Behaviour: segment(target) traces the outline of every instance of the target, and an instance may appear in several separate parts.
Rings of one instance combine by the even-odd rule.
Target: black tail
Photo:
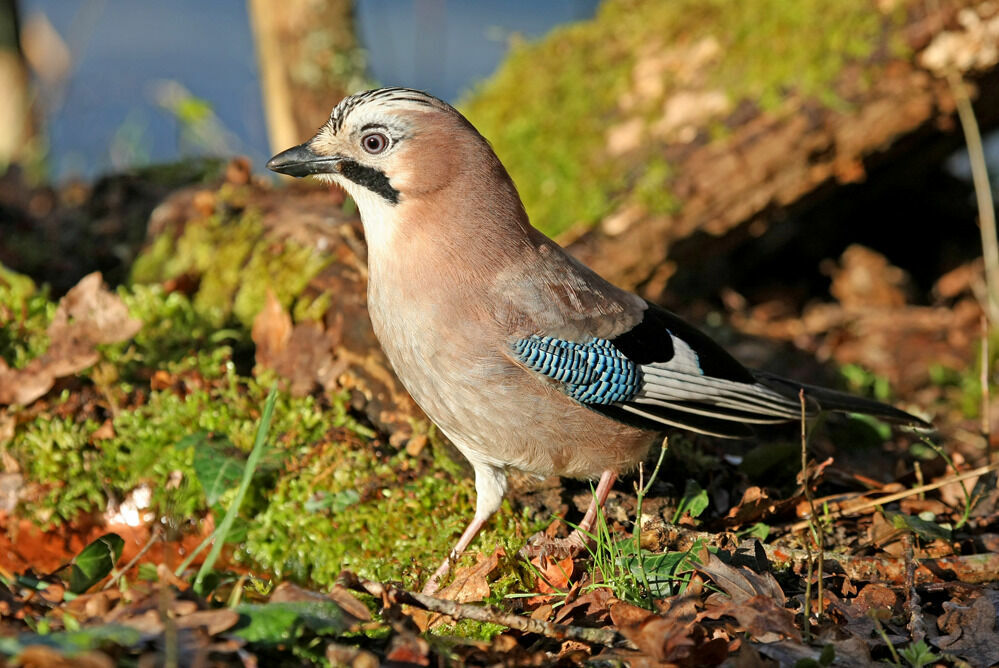
[[[804,390],[809,414],[816,410],[865,414],[888,421],[923,429],[933,429],[933,425],[909,413],[877,401],[834,390],[802,383],[762,371],[753,370],[752,373],[758,382],[788,397],[798,398],[800,390]]]

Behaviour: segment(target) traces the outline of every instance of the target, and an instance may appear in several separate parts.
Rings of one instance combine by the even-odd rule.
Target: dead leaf
[[[694,621],[667,618],[623,601],[615,601],[609,605],[611,619],[619,631],[643,653],[657,661],[673,661],[685,654],[681,650],[694,647],[696,641],[690,636]]]
[[[697,570],[708,576],[738,604],[757,596],[771,597],[782,609],[786,602],[785,595],[773,575],[768,572],[762,574],[756,573],[745,567],[737,569],[725,563],[714,553],[710,553],[707,562],[696,566]]]
[[[949,602],[942,603],[945,611],[938,619],[938,628],[948,634],[932,640],[935,645],[945,651],[956,655],[975,665],[987,666],[999,663],[999,644],[997,636],[997,603],[999,603],[999,592],[986,590],[969,606],[963,606]]]
[[[561,560],[545,555],[531,559],[532,564],[536,567],[540,574],[535,583],[539,592],[546,594],[564,593],[571,585],[574,566],[572,557],[567,557]]]
[[[426,640],[410,633],[400,633],[392,638],[385,656],[385,662],[401,665],[430,666],[429,645]]]
[[[737,622],[740,629],[748,633],[752,639],[762,643],[771,643],[785,638],[800,642],[801,638],[799,631],[795,628],[793,613],[777,604],[773,598],[761,594],[736,603],[735,599],[721,600],[715,597],[709,598],[706,604],[707,608],[697,619],[717,619],[723,616],[733,617]]]
[[[58,378],[75,374],[95,364],[100,359],[95,346],[127,340],[136,334],[142,326],[141,321],[130,316],[126,305],[117,295],[105,289],[99,271],[86,276],[61,299],[47,331],[51,343],[47,351],[20,369],[12,369],[0,358],[0,404],[27,405],[47,393]]]
[[[345,363],[337,364],[333,356],[334,337],[318,323],[306,322],[293,325],[291,317],[284,309],[272,291],[268,291],[267,300],[264,307],[256,317],[252,327],[251,336],[256,346],[255,360],[258,367],[271,369],[290,382],[289,391],[296,396],[303,396],[311,392],[317,384],[325,389],[335,386],[337,378],[345,367]]]
[[[886,608],[894,612],[901,601],[899,595],[888,587],[881,584],[873,584],[865,585],[851,602],[853,611],[859,615],[865,615],[871,609],[882,608]]]
[[[16,658],[16,665],[26,668],[112,668],[115,664],[110,657],[102,652],[92,651],[74,654],[70,656],[65,655],[57,649],[44,646],[37,645],[25,648]]]
[[[500,556],[505,556],[504,549],[498,546],[489,557],[479,553],[477,563],[472,566],[458,569],[451,584],[434,595],[439,598],[452,600],[461,603],[465,603],[484,600],[489,594],[488,575],[497,568]],[[454,620],[446,615],[418,609],[410,609],[405,612],[411,617],[421,631],[425,631],[443,624],[453,624]]]
[[[371,614],[369,609],[345,588],[335,584],[331,591],[325,594],[308,590],[289,582],[283,582],[276,587],[269,600],[271,602],[334,601],[347,613],[361,621],[371,621]]]
[[[555,623],[571,623],[587,626],[597,626],[605,624],[609,614],[609,603],[615,599],[610,589],[602,587],[581,594],[575,599],[560,608],[555,618]]]
[[[215,635],[227,630],[236,625],[240,618],[239,614],[232,609],[224,608],[196,611],[183,615],[177,616],[174,621],[177,629],[183,629],[204,628],[209,635]]]
[[[256,365],[272,368],[277,356],[286,349],[293,327],[291,316],[285,310],[272,290],[268,288],[264,307],[254,319],[251,331],[251,337],[256,347],[255,355]]]
[[[480,554],[475,565],[458,569],[451,584],[438,593],[436,597],[452,600],[461,603],[465,603],[483,600],[489,596],[488,575],[497,568],[500,557],[505,556],[505,552],[502,547],[497,547],[489,557]]]

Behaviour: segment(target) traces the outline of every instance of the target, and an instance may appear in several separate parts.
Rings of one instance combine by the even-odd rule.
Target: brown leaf
[[[251,336],[256,346],[255,360],[258,367],[272,369],[280,376],[290,381],[289,391],[295,396],[304,396],[313,390],[317,384],[326,389],[334,387],[337,377],[345,368],[345,364],[337,364],[333,356],[334,337],[316,322],[306,322],[293,325],[290,315],[284,310],[272,291],[268,291],[266,304],[254,321]]]
[[[55,648],[37,645],[25,648],[16,658],[16,665],[26,668],[111,668],[115,665],[111,658],[102,652],[90,651],[67,656]]]
[[[86,276],[62,298],[47,331],[51,343],[47,351],[21,369],[12,369],[0,358],[0,404],[29,404],[49,391],[57,379],[77,373],[99,361],[96,345],[128,340],[141,329],[141,321],[130,316],[127,307],[120,298],[103,287],[101,274],[96,272]]]
[[[726,616],[735,618],[741,630],[748,632],[753,639],[763,643],[775,642],[783,638],[787,638],[801,642],[800,634],[794,625],[794,616],[790,611],[776,603],[773,597],[763,595],[759,595],[737,602],[734,599],[720,602],[718,598],[708,599],[707,608],[697,619],[709,618],[714,619]]]
[[[233,610],[226,608],[196,611],[175,618],[175,624],[178,629],[191,628],[204,628],[209,635],[216,635],[233,627],[239,621],[240,615]]]
[[[692,635],[693,623],[690,619],[682,620],[661,616],[639,607],[622,601],[615,601],[609,605],[611,619],[621,633],[643,653],[657,661],[674,661],[688,654],[687,650],[696,644]]]
[[[276,587],[269,600],[273,602],[323,601],[332,600],[340,606],[345,612],[361,621],[371,621],[371,616],[369,609],[345,588],[336,584],[331,591],[325,594],[308,590],[289,582],[283,582]]]
[[[291,317],[283,307],[273,291],[268,288],[264,307],[254,319],[251,331],[251,337],[256,347],[255,356],[256,364],[265,367],[272,368],[277,356],[284,351],[291,336],[293,326]]]
[[[426,640],[410,633],[399,633],[392,638],[385,656],[385,661],[398,664],[406,665],[429,666],[429,645]]]
[[[609,605],[611,601],[615,600],[609,588],[601,587],[580,595],[574,600],[559,609],[554,621],[558,623],[564,623],[568,620],[586,625],[599,625],[604,623],[609,613]]]
[[[65,336],[82,335],[91,343],[106,344],[122,341],[132,337],[141,329],[141,321],[131,317],[125,304],[117,295],[104,288],[101,273],[95,272],[86,276],[62,298],[48,330],[49,337],[54,341]]]
[[[870,609],[881,608],[886,608],[894,612],[901,601],[899,596],[895,591],[884,585],[875,583],[864,586],[852,601],[852,608],[856,614],[865,615]]]
[[[786,601],[784,593],[773,576],[769,573],[758,574],[745,567],[737,569],[725,563],[714,553],[710,553],[707,562],[696,566],[697,570],[707,575],[738,604],[757,596],[771,597],[782,609]]]
[[[540,576],[536,578],[535,584],[539,592],[547,594],[562,593],[570,587],[574,566],[572,557],[567,557],[561,561],[547,555],[542,555],[531,560],[532,564],[539,570]]]
[[[498,565],[499,558],[506,555],[504,549],[498,546],[489,557],[479,554],[477,563],[472,566],[458,569],[451,584],[434,595],[439,598],[448,599],[461,603],[484,600],[489,594],[488,576]],[[405,612],[417,626],[423,632],[444,624],[453,624],[455,620],[446,615],[419,609],[406,608]]]
[[[438,598],[450,599],[460,603],[465,603],[483,600],[489,596],[488,575],[497,568],[500,557],[505,556],[505,552],[502,547],[497,547],[489,557],[480,554],[475,565],[458,569],[451,584],[437,593]]]
[[[999,603],[999,592],[987,590],[969,606],[963,606],[948,602],[942,603],[945,611],[938,620],[938,627],[947,634],[931,641],[938,647],[947,652],[955,654],[974,665],[986,666],[999,663],[999,636],[997,636],[997,603]]]

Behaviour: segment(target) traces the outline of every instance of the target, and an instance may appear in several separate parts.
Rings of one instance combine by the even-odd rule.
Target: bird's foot
[[[588,540],[579,531],[573,531],[567,538],[559,538],[548,535],[545,531],[540,531],[530,537],[519,552],[519,556],[528,560],[546,556],[560,560],[578,555],[584,551],[588,544]]]

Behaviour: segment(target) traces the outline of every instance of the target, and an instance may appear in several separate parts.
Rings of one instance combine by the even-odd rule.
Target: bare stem
[[[987,288],[987,303],[985,307],[992,327],[999,323],[999,238],[997,238],[995,212],[990,183],[987,170],[981,135],[965,83],[955,71],[948,74],[948,81],[955,98],[956,108],[966,141],[979,214]]]

